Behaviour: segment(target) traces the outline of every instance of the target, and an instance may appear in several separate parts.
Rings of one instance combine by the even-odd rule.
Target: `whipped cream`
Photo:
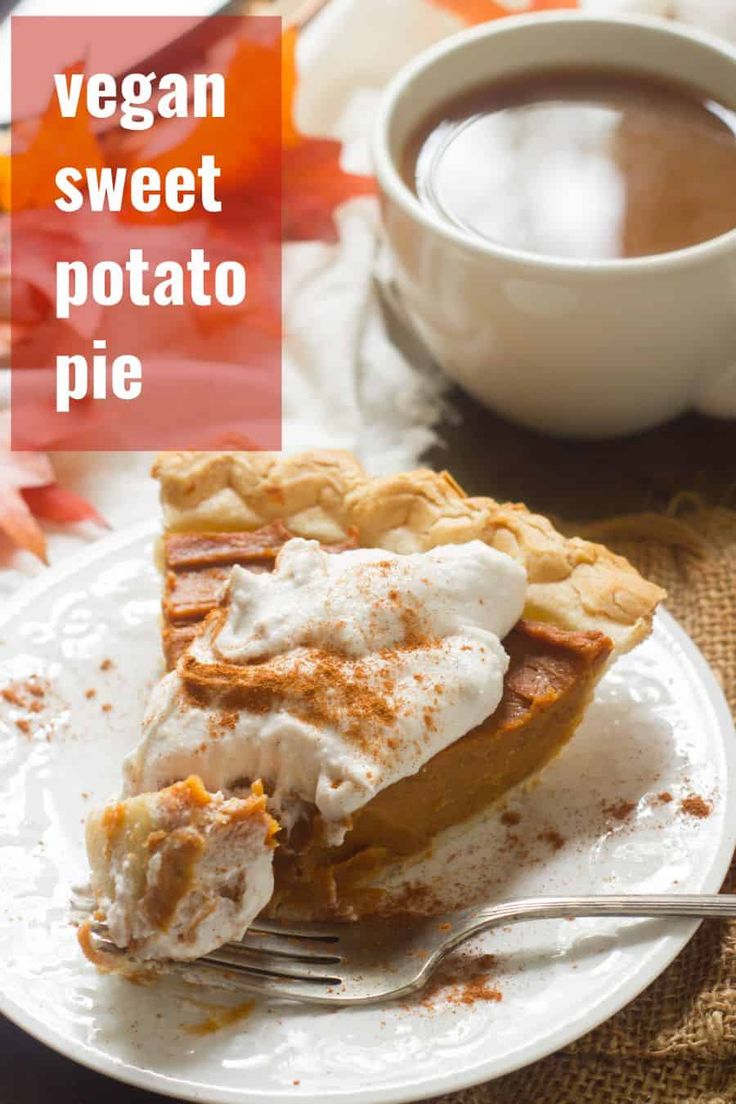
[[[294,538],[281,549],[272,575],[233,568],[226,613],[210,619],[179,665],[154,691],[144,720],[144,740],[125,763],[127,793],[155,790],[192,773],[199,775],[210,791],[261,777],[272,795],[269,807],[288,824],[307,806],[317,806],[331,842],[340,842],[353,813],[383,789],[420,769],[423,764],[488,717],[500,702],[508,659],[500,641],[520,617],[526,596],[526,573],[516,561],[478,541],[403,556],[372,548],[328,554],[315,542]]]
[[[273,822],[266,812],[262,793],[242,798],[206,793],[198,779],[190,778],[160,792],[142,794],[90,814],[87,824],[87,846],[92,872],[92,887],[112,941],[139,959],[166,958],[184,960],[200,957],[226,942],[240,939],[273,894]]]

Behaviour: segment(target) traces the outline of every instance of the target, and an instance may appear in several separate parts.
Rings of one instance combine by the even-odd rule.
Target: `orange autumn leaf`
[[[333,211],[340,203],[355,196],[375,193],[374,178],[345,173],[339,166],[341,147],[339,143],[328,139],[303,139],[299,144],[285,151],[283,185],[283,238],[291,241],[316,239],[333,240],[336,235],[333,219]]]
[[[282,40],[282,140],[284,148],[283,159],[283,237],[291,241],[316,239],[333,240],[336,236],[332,214],[339,204],[355,196],[375,193],[374,178],[344,172],[340,166],[341,144],[333,139],[320,139],[303,136],[296,126],[294,107],[298,81],[295,50],[297,38],[296,28],[290,27],[284,32]]]
[[[435,6],[440,7],[460,17],[465,22],[469,24],[477,24],[514,14],[520,14],[520,9],[516,7],[509,7],[499,0],[429,0]],[[578,8],[577,0],[527,0],[526,6],[521,11],[528,13],[539,12],[547,10]]]
[[[32,488],[53,482],[54,476],[50,462],[44,454],[31,452],[14,453],[0,444],[0,529],[18,547],[28,551],[43,561],[47,562],[45,538],[21,492],[25,488]],[[3,436],[9,435],[9,421],[6,411],[2,420],[6,432]]]
[[[261,172],[265,162],[275,160],[280,154],[280,140],[275,146],[274,135],[281,135],[282,111],[279,101],[264,94],[259,89],[273,87],[274,71],[279,65],[278,43],[263,43],[243,35],[234,39],[231,56],[225,68],[227,91],[227,110],[224,117],[174,120],[156,124],[143,142],[139,143],[127,168],[151,167],[163,175],[173,168],[187,167],[196,172],[204,155],[213,156],[220,173],[218,189],[225,192],[244,191]],[[162,207],[156,213],[156,221],[175,221],[176,217]],[[133,210],[129,210],[130,218],[141,217]],[[150,213],[143,217],[152,222]]]
[[[371,193],[375,187],[372,178],[344,173],[339,164],[341,145],[335,140],[310,138],[299,133],[293,114],[298,81],[295,57],[297,32],[294,26],[284,31],[279,42],[261,42],[243,35],[236,40],[225,68],[228,88],[228,110],[226,118],[172,120],[130,143],[132,152],[125,158],[124,144],[117,147],[129,170],[143,166],[155,168],[163,175],[170,169],[185,165],[196,171],[204,154],[212,154],[221,173],[219,185],[223,190],[251,195],[254,221],[258,219],[258,204],[267,205],[273,197],[260,194],[258,186],[267,166],[283,155],[284,238],[335,237],[332,216],[335,206],[352,196]],[[81,107],[75,119],[62,120],[56,96],[51,97],[40,124],[24,152],[13,153],[11,197],[11,157],[0,157],[0,206],[17,210],[49,206],[57,196],[54,178],[59,165],[72,164],[98,169],[105,164],[103,153],[90,127],[87,112]],[[274,65],[278,64],[280,47],[281,103],[257,93],[260,86],[272,84]],[[129,208],[126,215],[151,222],[176,221],[163,205],[156,213],[143,216]],[[272,137],[280,132],[282,141],[277,148]],[[80,66],[73,66],[67,72],[80,72]],[[259,103],[259,112],[252,111],[253,102]],[[242,120],[242,125],[233,126],[232,119]],[[269,104],[273,114],[263,108]]]
[[[294,26],[284,29],[281,42],[282,71],[281,94],[282,132],[282,144],[286,150],[300,141],[301,137],[296,127],[294,116],[294,105],[297,87],[296,50],[297,36],[297,28]]]
[[[188,167],[196,171],[204,155],[213,156],[221,175],[217,191],[228,197],[227,220],[208,218],[200,210],[184,219],[164,207],[142,216],[129,208],[122,217],[109,216],[113,229],[104,227],[81,258],[115,255],[112,245],[128,233],[139,234],[144,220],[146,253],[152,236],[151,256],[184,257],[189,245],[204,246],[209,256],[214,254],[219,232],[226,257],[241,255],[248,259],[248,297],[242,309],[190,310],[175,338],[203,351],[209,344],[220,350],[224,363],[230,351],[244,346],[231,338],[235,325],[243,325],[249,358],[259,365],[271,347],[278,349],[278,326],[281,285],[279,266],[282,239],[335,238],[334,208],[346,198],[375,190],[373,179],[344,173],[340,167],[341,143],[301,135],[293,115],[298,80],[295,59],[296,32],[291,28],[281,37],[234,40],[213,62],[210,70],[223,72],[227,81],[227,118],[159,120],[149,132],[129,134],[113,128],[102,136],[94,156],[66,148],[51,166],[48,145],[39,140],[29,145],[21,167],[29,174],[31,158],[36,157],[35,175],[53,180],[60,160],[94,169],[151,167],[163,175],[171,168]],[[34,511],[50,518],[66,506],[50,491],[21,487],[2,495],[0,522],[18,543],[43,555],[43,537],[34,520]],[[159,348],[155,313],[135,327],[139,353]],[[26,203],[55,212],[48,204],[56,197],[40,191],[23,197]],[[34,320],[35,297],[27,310],[35,331],[47,332],[55,318]],[[25,278],[31,291],[37,291],[33,273],[22,273],[16,259],[13,278]],[[55,99],[43,116],[45,127],[58,112]],[[37,260],[44,248],[27,250],[22,251]],[[99,214],[89,214],[90,224],[102,222]],[[41,447],[48,447],[49,437],[41,438]],[[138,225],[132,231],[126,215]]]
[[[0,154],[0,210],[9,210],[11,198],[11,158],[9,154]]]
[[[48,563],[45,538],[43,533],[22,496],[17,490],[0,482],[0,528],[16,547],[28,551],[44,563]]]
[[[429,0],[434,6],[443,8],[456,15],[469,24],[480,23],[508,15],[510,10],[495,0]]]
[[[169,139],[166,148],[157,152],[145,142],[137,147],[130,169],[147,164],[162,173],[175,166],[187,166],[196,171],[204,154],[212,154],[221,172],[218,190],[246,196],[253,222],[257,222],[259,210],[264,211],[274,199],[262,182],[274,157],[282,158],[283,239],[335,238],[332,214],[338,204],[354,196],[375,192],[373,178],[346,173],[340,168],[341,143],[331,139],[317,139],[300,134],[293,114],[298,81],[295,55],[297,36],[296,27],[285,29],[279,43],[264,44],[245,37],[238,39],[225,71],[228,91],[228,109],[226,119],[205,118],[181,127],[168,123],[151,133],[157,146],[162,134]],[[274,113],[280,111],[280,127],[268,112],[253,113],[252,103],[269,102],[267,96],[258,96],[257,88],[269,82],[279,47],[281,71],[281,104],[271,103]],[[153,217],[161,222],[171,219],[171,215],[162,207]],[[232,118],[243,119],[242,125],[233,128]],[[273,144],[273,135],[280,133],[278,149]]]
[[[76,165],[99,169],[104,163],[98,142],[92,131],[86,107],[81,106],[73,118],[62,118],[57,96],[52,94],[43,115],[28,138],[25,148],[19,148],[24,131],[28,130],[29,122],[13,123],[13,154],[0,158],[0,206],[17,211],[50,206],[58,196],[55,178],[58,169],[66,165]],[[83,65],[79,63],[65,70],[66,75],[83,72]]]
[[[34,517],[57,523],[70,523],[90,521],[101,527],[109,528],[108,524],[95,508],[83,498],[75,493],[60,486],[56,482],[44,486],[23,488],[21,492],[24,500],[29,507]]]
[[[79,496],[60,487],[56,482],[51,462],[45,453],[28,451],[12,452],[8,446],[10,425],[8,411],[3,411],[0,415],[0,529],[15,546],[31,553],[44,563],[48,562],[45,536],[36,518],[62,523],[90,520],[103,527],[106,523],[92,506]]]

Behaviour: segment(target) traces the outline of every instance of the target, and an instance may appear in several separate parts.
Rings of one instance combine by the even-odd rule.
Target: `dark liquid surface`
[[[714,238],[736,227],[736,111],[688,87],[622,71],[583,68],[540,71],[492,83],[452,100],[423,123],[405,149],[402,168],[406,181],[424,204],[470,234],[489,241],[547,256],[587,259],[634,257],[670,252]]]

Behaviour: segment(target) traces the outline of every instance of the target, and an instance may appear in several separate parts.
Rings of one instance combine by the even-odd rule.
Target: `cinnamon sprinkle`
[[[557,830],[550,828],[538,834],[537,838],[541,841],[548,843],[555,851],[559,850],[565,845],[565,839]]]
[[[488,1001],[499,1002],[503,999],[501,991],[490,985],[483,977],[474,981],[470,981],[452,990],[446,997],[450,1004],[468,1006],[480,1001]]]
[[[491,975],[497,966],[496,956],[492,954],[453,956],[435,972],[434,977],[420,995],[419,1005],[424,1009],[433,1010],[444,1004],[455,1006],[470,1006],[479,1001],[500,1002],[503,998],[501,991],[490,982]]]
[[[304,648],[302,660],[281,656],[247,665],[201,664],[192,656],[185,656],[181,669],[184,695],[198,705],[210,702],[212,693],[217,694],[220,707],[217,723],[230,728],[239,709],[262,715],[280,704],[287,705],[290,712],[311,725],[335,728],[367,752],[379,758],[390,742],[389,731],[411,706],[409,700],[402,697],[395,668],[396,654],[422,649],[445,647],[442,640],[424,638],[374,652],[369,659],[354,659],[318,647]],[[425,730],[432,731],[436,723],[431,708],[421,705]]]
[[[700,819],[708,818],[712,811],[712,804],[699,795],[691,794],[680,800],[680,810],[687,815]]]
[[[48,684],[37,676],[30,676],[29,678],[17,680],[0,689],[0,699],[16,710],[22,711],[20,716],[12,716],[12,720],[18,730],[26,736],[32,736],[37,722],[33,719],[45,709]]]
[[[255,1006],[255,1001],[251,999],[231,1007],[218,1006],[211,1008],[203,1020],[192,1024],[184,1025],[184,1029],[188,1034],[198,1036],[205,1036],[215,1033],[223,1028],[240,1022],[251,1014]]]
[[[604,805],[604,813],[610,817],[621,822],[627,819],[636,808],[636,802],[621,799],[619,801]]]

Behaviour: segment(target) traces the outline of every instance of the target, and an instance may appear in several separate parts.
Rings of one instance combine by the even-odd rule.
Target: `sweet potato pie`
[[[570,740],[608,663],[647,636],[662,592],[604,546],[561,535],[549,521],[524,507],[466,495],[449,474],[425,470],[371,479],[346,452],[316,451],[290,457],[241,453],[173,453],[160,456],[153,470],[161,485],[164,526],[159,552],[163,576],[163,650],[169,673],[155,691],[144,722],[143,741],[126,761],[124,798],[93,818],[93,884],[103,918],[117,909],[109,875],[119,829],[140,797],[146,827],[131,834],[140,877],[117,943],[148,956],[194,957],[220,940],[239,937],[256,907],[275,915],[355,917],[377,906],[382,868],[428,849],[441,832],[480,813],[539,772]],[[159,939],[156,918],[146,914],[146,885],[161,884],[160,860],[170,831],[186,834],[190,858],[178,880],[179,926],[169,941]],[[249,843],[253,831],[274,875],[269,885]],[[182,811],[182,783],[200,803],[194,816]],[[258,865],[258,894],[246,902],[249,871]],[[226,915],[229,923],[202,931],[207,917]],[[242,866],[233,859],[249,824]],[[155,893],[157,916],[173,917]],[[112,825],[107,845],[101,826]]]

